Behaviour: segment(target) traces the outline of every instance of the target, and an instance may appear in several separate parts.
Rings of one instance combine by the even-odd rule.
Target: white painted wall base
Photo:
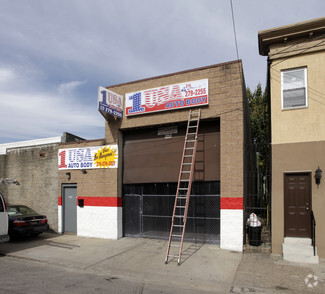
[[[77,236],[92,237],[108,239],[118,239],[122,237],[122,207],[104,207],[86,206],[82,208],[77,207]]]
[[[221,217],[220,224],[220,248],[225,249],[242,252],[243,248],[243,209],[220,209],[220,216]]]
[[[58,233],[62,233],[62,218],[63,220],[62,211],[62,206],[60,205],[58,205]]]

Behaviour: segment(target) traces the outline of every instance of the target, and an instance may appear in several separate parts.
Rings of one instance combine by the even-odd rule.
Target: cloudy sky
[[[106,86],[199,67],[230,61],[237,59],[234,37],[230,0],[54,0],[0,0],[0,144],[9,142],[59,136],[66,131],[88,139],[104,138],[104,119],[97,110],[97,89],[99,85]],[[325,0],[232,0],[236,27],[239,56],[243,61],[246,84],[253,90],[259,82],[264,86],[266,81],[266,57],[259,56],[257,36],[258,31],[324,16]]]

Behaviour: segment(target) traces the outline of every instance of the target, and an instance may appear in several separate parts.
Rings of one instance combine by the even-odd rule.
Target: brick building
[[[29,206],[38,212],[44,214],[48,217],[50,228],[56,232],[58,229],[58,214],[57,210],[58,180],[57,164],[58,160],[58,148],[60,143],[65,142],[71,142],[78,141],[83,139],[74,135],[65,132],[62,136],[33,140],[16,142],[4,144],[0,144],[0,178],[12,178],[18,180],[19,185],[14,185],[0,184],[0,191],[4,196],[8,204],[21,204]]]
[[[244,199],[254,185],[244,176],[255,168],[255,157],[250,140],[250,128],[246,97],[246,91],[241,61],[234,61],[226,63],[219,64],[112,86],[106,88],[115,93],[114,97],[101,96],[101,112],[105,120],[105,140],[61,144],[59,152],[59,232],[73,231],[80,235],[115,239],[123,236],[168,238],[182,154],[189,109],[201,109],[201,117],[199,131],[199,140],[186,234],[187,239],[218,243],[222,248],[242,251],[244,236]],[[81,157],[98,158],[96,166],[89,163],[91,167],[81,168]],[[116,160],[111,164],[98,162],[100,157],[111,156],[116,154]],[[120,106],[108,111],[104,106],[111,98]],[[107,113],[116,113],[119,107],[123,108],[123,119]]]
[[[121,237],[122,225],[122,203],[121,198],[116,197],[118,178],[115,169],[78,167],[74,168],[69,168],[68,163],[66,169],[59,166],[58,187],[59,196],[58,203],[58,231],[61,233],[67,232],[76,233],[81,236],[116,239]],[[85,154],[86,150],[101,150],[106,144],[104,139],[96,140],[61,144],[59,151],[59,163],[62,167],[62,158],[65,162],[76,163],[82,163],[81,154]],[[67,157],[63,157],[65,152]]]

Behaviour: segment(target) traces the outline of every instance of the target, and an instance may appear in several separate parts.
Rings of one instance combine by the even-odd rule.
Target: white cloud
[[[15,76],[14,72],[12,70],[4,68],[0,68],[0,84],[2,83],[6,83],[13,80]]]
[[[66,97],[59,95],[56,96],[50,93],[36,93],[30,94],[19,92],[12,92],[0,92],[1,102],[1,109],[5,109],[5,111],[1,110],[0,121],[0,132],[2,138],[16,138],[23,140],[33,138],[57,136],[61,134],[65,131],[71,132],[73,130],[79,133],[76,135],[85,136],[89,140],[89,133],[87,137],[83,130],[90,132],[92,128],[99,138],[104,137],[104,123],[103,119],[96,108],[96,103],[93,108],[84,104],[72,103]]]
[[[72,82],[62,83],[58,86],[58,93],[63,96],[67,95],[71,95],[74,90],[80,86],[86,83],[86,81],[70,81]]]
[[[36,0],[32,1],[1,1],[0,20],[0,143],[7,140],[28,139],[61,135],[63,131],[74,132],[87,138],[104,137],[104,119],[97,111],[97,85],[105,86],[197,67],[230,61],[236,59],[236,54],[230,6],[230,1],[203,0],[199,1],[177,0],[121,0],[115,1],[99,0],[93,1],[81,0],[58,1],[54,0]],[[247,85],[254,89],[258,82],[266,83],[266,58],[259,56],[257,38],[258,31],[322,16],[325,6],[324,0],[310,0],[307,6],[303,1],[289,0],[274,0],[271,6],[269,1],[253,0],[233,0],[239,54],[244,64],[244,74]]]

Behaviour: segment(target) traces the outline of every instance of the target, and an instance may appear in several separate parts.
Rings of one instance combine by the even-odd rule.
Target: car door
[[[1,193],[0,194],[0,237],[5,236],[8,234],[8,217],[5,202],[3,197]],[[1,241],[1,237],[0,239]]]

